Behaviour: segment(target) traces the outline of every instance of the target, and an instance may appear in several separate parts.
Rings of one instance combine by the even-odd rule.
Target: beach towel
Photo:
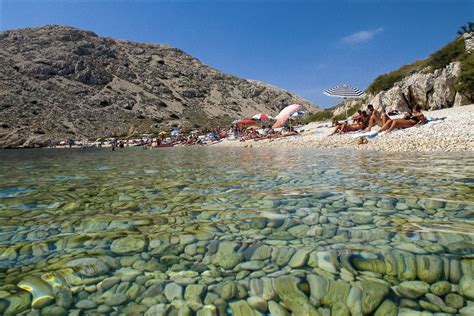
[[[426,123],[424,124],[436,121],[442,121],[446,119],[448,117],[427,117],[426,119]]]
[[[362,137],[373,138],[377,136],[378,134],[378,132],[376,131],[372,131],[368,132],[357,132],[349,135],[352,136],[350,137],[357,138]]]

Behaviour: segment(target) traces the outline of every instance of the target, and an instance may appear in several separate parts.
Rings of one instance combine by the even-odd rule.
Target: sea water
[[[177,315],[284,315],[289,312],[298,315],[393,315],[420,311],[470,314],[474,305],[474,153],[384,153],[338,150],[292,149],[234,149],[193,147],[185,148],[136,149],[7,150],[0,153],[0,314],[12,315],[33,310],[46,315],[78,314]]]

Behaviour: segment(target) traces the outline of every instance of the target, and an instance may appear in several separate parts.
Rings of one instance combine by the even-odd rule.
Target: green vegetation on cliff
[[[381,91],[387,90],[393,87],[395,83],[415,72],[422,71],[432,72],[445,67],[450,63],[456,61],[462,61],[468,57],[468,55],[465,50],[465,46],[463,37],[458,37],[457,39],[441,48],[426,59],[417,61],[413,63],[403,66],[397,70],[391,72],[377,77],[371,85],[367,89],[368,92],[374,95]]]
[[[474,96],[474,54],[470,54],[461,61],[461,67],[460,72],[455,85],[456,89],[460,92],[472,99]]]

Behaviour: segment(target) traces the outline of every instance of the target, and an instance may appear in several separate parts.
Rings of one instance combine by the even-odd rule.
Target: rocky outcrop
[[[467,32],[463,34],[463,36],[465,43],[465,47],[467,52],[470,53],[474,52],[474,32]]]
[[[449,107],[462,105],[470,103],[468,99],[457,92],[454,85],[460,66],[460,62],[454,62],[442,69],[437,70],[432,73],[426,72],[417,72],[403,79],[392,88],[386,91],[379,92],[377,95],[369,97],[367,102],[373,104],[375,108],[384,111],[389,111],[396,110],[404,112],[417,105],[426,110],[436,110]]]
[[[194,128],[227,124],[237,117],[246,117],[262,112],[275,115],[283,107],[292,103],[300,103],[310,112],[319,110],[312,103],[284,90],[259,82],[242,79],[219,72],[180,50],[166,45],[136,43],[100,37],[92,32],[61,26],[47,26],[38,28],[23,29],[0,32],[0,147],[43,146],[71,138],[78,140],[100,137],[134,135],[173,127]]]

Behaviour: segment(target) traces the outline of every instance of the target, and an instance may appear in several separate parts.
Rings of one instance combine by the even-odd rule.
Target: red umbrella
[[[252,119],[257,120],[263,121],[270,120],[271,118],[268,114],[262,113],[261,113],[254,115],[252,118]]]
[[[249,119],[241,119],[233,122],[235,123],[233,124],[240,125],[254,125],[256,123],[255,120]]]

